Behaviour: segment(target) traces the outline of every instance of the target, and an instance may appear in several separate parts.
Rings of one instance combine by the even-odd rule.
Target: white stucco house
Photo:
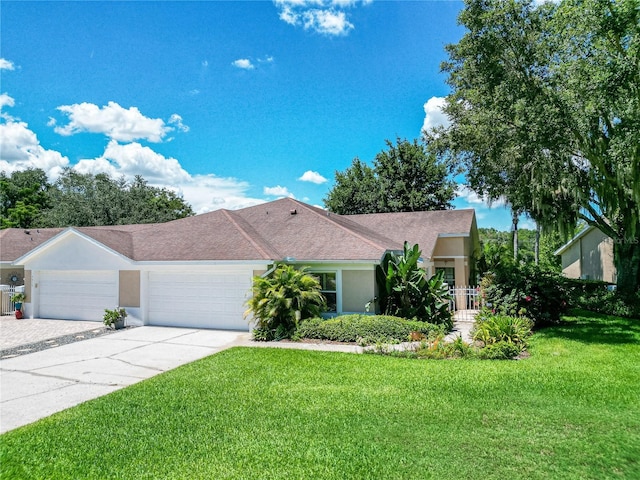
[[[10,229],[0,232],[0,254],[3,264],[24,276],[26,296],[25,313],[28,317],[101,321],[105,308],[125,307],[129,315],[128,322],[136,324],[248,330],[250,324],[242,317],[254,275],[265,274],[277,261],[309,266],[321,281],[324,293],[334,313],[364,312],[365,306],[376,294],[375,269],[387,250],[402,250],[403,241],[420,245],[428,274],[443,269],[450,283],[466,285],[471,277],[479,244],[474,210],[455,210],[346,216],[336,215],[292,199],[287,198],[235,211],[221,210],[160,224],[29,230]]]

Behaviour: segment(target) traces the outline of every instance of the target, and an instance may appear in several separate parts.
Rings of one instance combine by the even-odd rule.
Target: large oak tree
[[[460,42],[447,47],[449,60],[443,64],[452,92],[447,98],[445,110],[452,122],[450,127],[426,133],[427,140],[437,147],[440,154],[464,167],[470,188],[493,199],[502,197],[543,225],[569,232],[579,219],[600,229],[613,239],[619,292],[635,292],[640,284],[640,32],[640,2],[636,0],[569,0],[538,5],[522,0],[467,0],[458,21],[468,30]]]

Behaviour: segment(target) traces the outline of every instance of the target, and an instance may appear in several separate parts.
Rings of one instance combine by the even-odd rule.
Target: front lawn
[[[234,348],[0,436],[0,470],[2,479],[163,478],[171,479],[272,478],[392,478],[573,479],[640,478],[640,321],[591,315],[583,312],[564,325],[536,333],[530,340],[531,359],[516,361],[445,360],[431,361],[386,357],[277,349]]]

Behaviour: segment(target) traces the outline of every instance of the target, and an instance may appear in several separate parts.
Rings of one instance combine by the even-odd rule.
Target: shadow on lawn
[[[640,319],[632,319],[605,315],[584,310],[575,310],[559,325],[540,329],[537,333],[548,338],[560,338],[587,343],[612,344],[640,344]]]

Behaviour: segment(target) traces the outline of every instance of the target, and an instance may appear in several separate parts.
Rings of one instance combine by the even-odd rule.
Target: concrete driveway
[[[55,413],[122,388],[187,363],[194,361],[235,345],[244,344],[249,340],[251,334],[244,332],[144,326],[16,357],[0,360],[0,433],[28,424]]]

